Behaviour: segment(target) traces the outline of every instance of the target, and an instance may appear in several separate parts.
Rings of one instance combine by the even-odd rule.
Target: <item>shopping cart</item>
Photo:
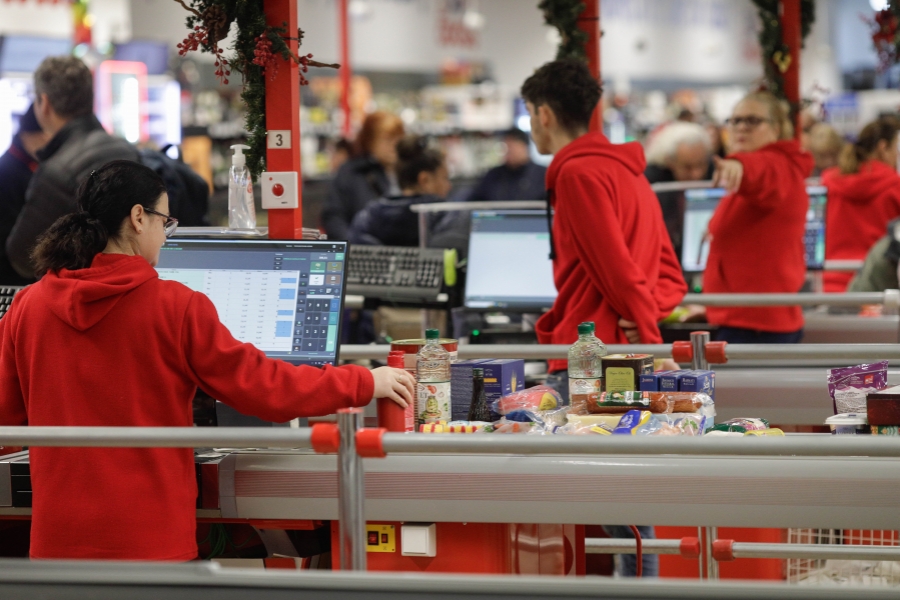
[[[876,560],[862,560],[846,558],[817,559],[813,558],[789,558],[786,562],[787,579],[789,583],[804,585],[854,585],[892,587],[900,587],[900,561]],[[888,530],[788,529],[788,544],[818,544],[834,546],[851,546],[896,547],[900,546],[900,532]]]

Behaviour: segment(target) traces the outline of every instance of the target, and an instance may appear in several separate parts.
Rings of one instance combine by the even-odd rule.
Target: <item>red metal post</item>
[[[339,71],[341,83],[341,108],[344,120],[342,127],[342,136],[349,138],[351,131],[350,89],[352,73],[350,58],[350,54],[348,6],[349,0],[339,0],[339,27],[340,55],[341,67]]]
[[[794,116],[794,133],[795,139],[799,139],[801,134],[799,109],[800,103],[800,86],[799,79],[801,56],[801,21],[800,0],[781,0],[779,5],[782,35],[782,42],[788,49],[790,60],[787,70],[783,73],[784,91],[787,99],[796,110]]]
[[[289,172],[298,172],[298,209],[268,209],[269,237],[273,239],[302,239],[302,194],[300,156],[300,101],[299,66],[292,61],[285,61],[278,65],[278,71],[274,78],[266,76],[266,130],[289,132],[289,146],[282,141],[283,147],[278,148],[270,141],[267,152],[266,171]],[[289,36],[296,38],[298,27],[298,12],[296,0],[264,0],[264,8],[268,25],[278,27],[285,26]],[[296,55],[299,43],[295,40],[288,40],[288,45]]]
[[[585,44],[585,50],[591,72],[596,78],[601,79],[601,56],[600,39],[601,35],[600,22],[600,0],[584,0],[585,7],[578,21],[578,27],[589,36]],[[602,109],[599,104],[592,117],[589,132],[602,131]]]

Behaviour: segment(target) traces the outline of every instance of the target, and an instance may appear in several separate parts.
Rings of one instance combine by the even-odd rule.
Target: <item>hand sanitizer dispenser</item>
[[[246,166],[246,161],[243,151],[249,149],[249,146],[239,144],[231,146],[233,152],[232,165],[229,171],[228,207],[229,229],[245,230],[256,228],[256,219],[253,190],[253,183],[249,171]]]

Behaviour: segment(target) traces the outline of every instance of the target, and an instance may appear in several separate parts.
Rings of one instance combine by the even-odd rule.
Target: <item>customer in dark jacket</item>
[[[93,113],[93,82],[91,72],[79,59],[72,57],[50,57],[43,61],[34,74],[35,100],[35,115],[42,129],[51,139],[43,149],[38,152],[39,165],[28,187],[25,203],[6,242],[6,253],[12,265],[19,274],[26,277],[34,275],[30,254],[38,237],[60,217],[75,210],[75,194],[78,187],[93,171],[111,160],[122,159],[139,161],[138,153],[130,144],[107,134]]]
[[[419,234],[418,215],[410,210],[411,205],[444,201],[451,188],[445,157],[440,150],[429,148],[424,138],[410,137],[397,144],[398,158],[397,173],[402,195],[381,198],[370,203],[355,216],[350,228],[349,240],[352,244],[398,246],[419,246]],[[462,252],[466,246],[468,221],[456,218],[460,213],[433,213],[428,215],[428,246],[454,248]]]
[[[374,112],[366,118],[357,139],[357,156],[344,163],[339,169],[330,188],[321,217],[321,224],[330,239],[348,240],[349,226],[355,215],[374,199],[398,193],[395,172],[397,160],[396,145],[404,135],[403,122],[395,115],[384,112]]]
[[[528,134],[518,129],[511,129],[504,134],[506,149],[504,164],[490,169],[472,191],[468,199],[474,201],[533,200],[544,200],[546,196],[545,184],[546,168],[533,162],[529,154],[529,139]]]
[[[19,121],[19,128],[9,148],[0,158],[0,285],[16,286],[25,285],[34,281],[34,277],[23,277],[14,270],[6,254],[5,243],[25,203],[27,188],[38,165],[36,152],[48,142],[48,137],[42,130],[35,117],[33,105]]]

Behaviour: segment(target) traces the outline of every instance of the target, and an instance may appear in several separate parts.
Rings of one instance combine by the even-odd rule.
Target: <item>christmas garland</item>
[[[752,0],[757,7],[762,26],[758,39],[762,50],[763,66],[768,90],[779,97],[784,98],[784,74],[789,68],[791,63],[795,58],[791,56],[790,49],[782,42],[782,34],[781,21],[779,15],[779,6],[782,0]],[[805,40],[810,31],[815,18],[815,0],[801,0],[800,4],[801,18],[801,40]]]
[[[871,28],[872,41],[878,57],[879,64],[878,68],[880,72],[884,72],[899,61],[900,55],[900,35],[898,35],[898,24],[900,24],[900,2],[892,2],[887,9],[876,12],[874,19],[862,18]]]
[[[563,59],[573,58],[586,61],[585,43],[588,39],[588,35],[578,27],[578,22],[585,7],[584,3],[580,0],[542,0],[537,7],[543,12],[545,23],[556,28],[560,32],[561,39],[558,49],[556,59]]]
[[[258,177],[265,168],[266,136],[266,76],[273,77],[277,73],[279,58],[296,63],[300,70],[300,85],[308,84],[304,75],[310,66],[338,68],[340,65],[328,65],[312,60],[313,54],[297,56],[288,45],[287,40],[297,40],[298,48],[302,44],[303,30],[298,30],[296,38],[288,37],[287,26],[275,27],[267,25],[262,0],[187,0],[175,0],[188,11],[187,26],[190,31],[186,39],[177,46],[182,57],[192,51],[208,52],[215,56],[216,77],[226,85],[233,71],[243,75],[242,99],[246,106],[246,128],[249,134],[247,144],[251,148],[245,152],[247,166],[253,176]],[[233,22],[238,26],[232,56],[226,57],[223,48],[219,45],[227,36]]]

